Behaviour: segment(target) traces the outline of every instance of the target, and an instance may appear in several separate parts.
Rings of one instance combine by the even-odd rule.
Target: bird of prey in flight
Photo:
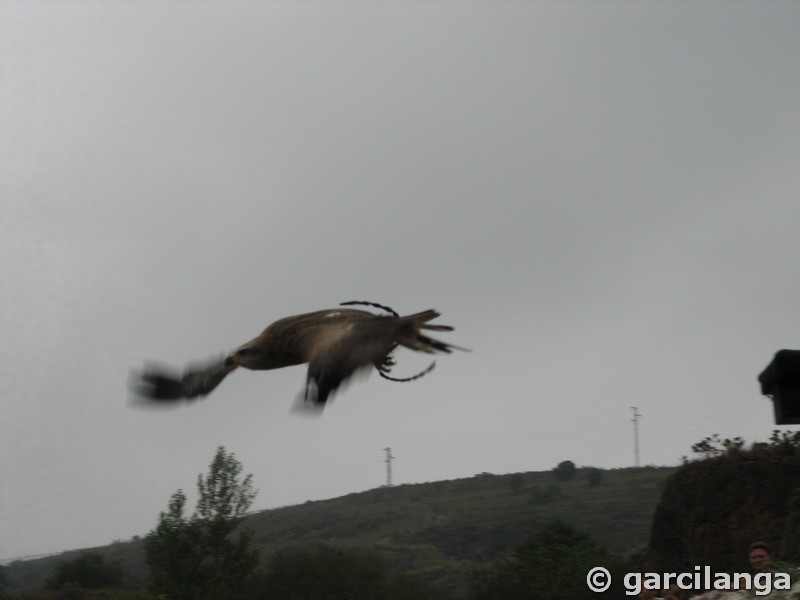
[[[413,377],[398,380],[388,375],[394,363],[392,352],[398,346],[426,353],[445,352],[462,348],[428,337],[423,331],[452,331],[453,327],[429,323],[441,315],[433,309],[406,316],[400,316],[390,308],[370,302],[352,301],[341,305],[367,305],[387,311],[388,315],[379,315],[365,310],[349,308],[336,308],[287,317],[274,322],[259,335],[228,355],[209,363],[190,365],[181,373],[152,364],[134,376],[134,392],[145,399],[162,402],[203,397],[215,389],[226,376],[239,367],[254,370],[267,370],[308,363],[306,386],[301,398],[305,406],[322,408],[339,386],[357,372],[375,367],[382,376],[393,381],[408,381],[418,378],[432,369],[435,363]]]

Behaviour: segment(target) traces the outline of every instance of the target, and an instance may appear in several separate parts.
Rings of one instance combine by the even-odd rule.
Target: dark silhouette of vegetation
[[[594,487],[598,485],[602,482],[604,473],[601,469],[593,467],[586,469],[586,477],[587,481],[590,486]]]
[[[309,549],[278,550],[270,559],[266,570],[257,586],[257,598],[279,598],[283,600],[347,600],[355,598],[362,600],[434,600],[441,597],[429,585],[410,575],[391,572],[383,560],[372,554],[350,551],[325,545]]]
[[[63,588],[57,591],[48,591],[32,594],[12,595],[0,593],[0,600],[162,600],[148,593],[140,591],[116,588],[86,589],[74,584],[66,584]]]
[[[743,448],[745,441],[740,437],[720,439],[719,434],[714,434],[705,438],[691,447],[692,452],[699,455],[703,458],[711,458],[738,452]]]
[[[792,563],[800,563],[800,487],[795,487],[792,492],[787,503],[788,512],[784,532],[784,536],[781,545],[779,554],[782,560]]]
[[[89,590],[93,589],[112,588],[120,586],[123,580],[123,571],[117,562],[107,562],[104,556],[96,552],[82,552],[78,557],[68,561],[62,561],[56,567],[53,573],[47,581],[47,588],[51,590],[60,590],[68,586],[76,587]]]
[[[782,454],[789,455],[797,453],[800,448],[800,430],[791,432],[789,431],[773,430],[773,431],[769,439],[769,446],[775,451]]]
[[[510,556],[491,569],[475,571],[472,589],[472,600],[559,600],[566,598],[573,600],[592,600],[598,596],[587,588],[586,575],[593,567],[602,566],[611,571],[613,580],[613,573],[624,571],[624,563],[619,559],[612,557],[605,548],[591,538],[589,534],[581,532],[560,521],[554,521],[513,550]],[[602,595],[609,598],[625,598],[624,589],[613,589]]]
[[[553,475],[560,481],[570,481],[575,478],[576,470],[576,466],[571,460],[561,461],[552,471]]]
[[[744,454],[756,455],[766,453],[788,456],[800,453],[800,431],[788,432],[790,431],[773,430],[767,443],[753,443],[749,449],[745,448],[745,441],[740,436],[722,439],[717,433],[705,438],[691,447],[692,452],[700,456],[700,460],[736,456]],[[688,462],[688,457],[683,457],[684,463]]]
[[[514,473],[509,480],[509,484],[513,495],[515,495],[520,493],[524,485],[524,479],[522,473]]]
[[[530,493],[530,499],[529,503],[532,505],[545,504],[551,503],[563,495],[558,484],[552,482],[546,485],[537,485],[533,487]]]
[[[150,587],[155,594],[171,600],[235,599],[243,592],[246,581],[258,562],[257,553],[250,548],[251,532],[239,530],[237,536],[233,536],[255,497],[250,474],[240,480],[242,467],[233,454],[228,454],[223,447],[219,447],[211,463],[207,477],[198,476],[198,500],[196,510],[190,518],[184,517],[186,497],[180,489],[171,497],[167,513],[162,511],[156,528],[146,536],[144,545],[147,564],[150,569]]]

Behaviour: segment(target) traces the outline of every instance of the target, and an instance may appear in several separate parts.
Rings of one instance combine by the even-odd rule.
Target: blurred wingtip
[[[302,392],[297,395],[290,409],[289,414],[304,417],[308,417],[319,418],[322,414],[326,404],[318,402],[308,398],[306,393]]]
[[[130,370],[128,380],[128,405],[139,408],[169,408],[180,405],[186,399],[180,394],[181,378],[179,373],[167,367],[150,363],[142,370]]]

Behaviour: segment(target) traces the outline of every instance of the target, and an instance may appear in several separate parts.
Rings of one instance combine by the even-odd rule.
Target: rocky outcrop
[[[688,462],[670,477],[654,516],[649,547],[648,568],[658,572],[691,572],[696,565],[706,565],[719,572],[743,571],[748,568],[747,549],[750,543],[757,540],[768,541],[776,551],[781,545],[788,512],[788,501],[794,488],[800,487],[800,456],[796,451],[780,452],[770,448],[758,448],[748,451],[738,450],[704,460]]]

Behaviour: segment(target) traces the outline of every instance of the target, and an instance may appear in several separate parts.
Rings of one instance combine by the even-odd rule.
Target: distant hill
[[[473,569],[505,556],[511,549],[553,519],[560,519],[590,533],[611,551],[624,557],[644,549],[648,542],[652,517],[667,479],[676,467],[644,467],[606,470],[579,468],[570,481],[559,481],[551,471],[496,475],[486,473],[465,479],[385,487],[332,499],[259,512],[247,517],[245,525],[254,531],[254,542],[262,547],[262,556],[286,547],[327,543],[346,548],[368,549],[386,558],[396,569],[422,576],[453,597],[463,597]],[[37,560],[13,562],[8,568],[9,593],[39,591],[58,561],[73,559],[78,550],[60,555]],[[141,539],[93,549],[111,559],[120,561],[131,584],[143,583],[146,575]]]

